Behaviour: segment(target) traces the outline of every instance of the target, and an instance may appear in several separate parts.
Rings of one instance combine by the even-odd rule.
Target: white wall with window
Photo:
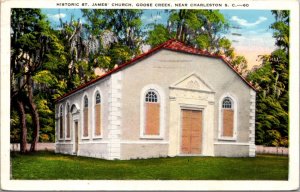
[[[218,139],[221,140],[236,140],[237,138],[237,113],[238,115],[237,107],[238,103],[237,102],[236,97],[229,93],[227,93],[220,97],[219,104],[219,118]]]
[[[63,116],[63,105],[60,105],[59,110],[59,140],[62,140],[64,136],[64,132],[63,119],[64,119]]]
[[[93,138],[102,138],[102,128],[103,112],[102,99],[100,89],[96,88],[93,95],[93,109],[92,114],[93,134]]]
[[[82,139],[88,139],[89,137],[89,102],[88,95],[86,93],[83,95],[82,102]]]
[[[157,139],[163,139],[164,137],[165,125],[165,96],[163,90],[157,85],[155,85],[151,84],[153,85],[148,85],[143,88],[140,95],[140,130],[140,138]]]
[[[66,102],[65,115],[65,138],[66,140],[70,140],[71,138],[71,123],[70,121],[71,117],[70,106],[70,102],[68,101]]]

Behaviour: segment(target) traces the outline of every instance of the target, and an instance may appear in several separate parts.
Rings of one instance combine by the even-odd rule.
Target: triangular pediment
[[[203,91],[210,92],[214,92],[211,86],[201,78],[200,77],[200,76],[195,73],[191,73],[182,78],[171,85],[172,88],[177,88],[190,90]]]

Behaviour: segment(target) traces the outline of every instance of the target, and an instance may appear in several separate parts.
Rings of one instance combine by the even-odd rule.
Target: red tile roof
[[[88,82],[65,94],[56,100],[56,103],[60,101],[64,98],[88,86],[120,70],[136,62],[149,56],[159,50],[164,49],[175,51],[204,56],[216,58],[223,60],[225,64],[229,67],[250,87],[254,90],[256,89],[245,79],[245,78],[241,76],[235,68],[222,56],[214,54],[212,54],[206,51],[203,51],[199,49],[185,45],[184,43],[174,39],[171,39],[160,45],[152,49],[147,52],[140,55],[136,57],[131,60],[120,65],[116,68]]]

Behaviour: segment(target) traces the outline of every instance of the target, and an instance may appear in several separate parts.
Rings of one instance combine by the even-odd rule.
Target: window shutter
[[[70,116],[68,111],[66,119],[67,123],[67,138],[70,138]]]
[[[231,109],[223,109],[223,136],[229,137],[233,137],[233,127],[234,115],[234,111]]]
[[[160,115],[160,104],[158,103],[146,103],[146,121],[145,134],[148,135],[159,135]]]
[[[96,136],[100,136],[101,134],[101,104],[96,104],[95,109],[95,134]]]
[[[85,107],[84,110],[84,132],[83,136],[86,137],[88,136],[88,107]]]
[[[63,138],[63,116],[60,116],[60,138]]]

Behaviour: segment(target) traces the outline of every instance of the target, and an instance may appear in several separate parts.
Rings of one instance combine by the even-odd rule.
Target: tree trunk
[[[22,101],[19,99],[17,99],[18,113],[19,113],[21,128],[21,134],[20,147],[20,151],[21,153],[25,153],[27,149],[26,146],[27,148],[27,134],[26,119],[26,115],[23,101]]]
[[[33,93],[32,82],[31,78],[29,78],[28,89],[28,96],[30,112],[32,117],[34,129],[33,134],[33,140],[30,149],[31,153],[32,152],[36,151],[36,146],[39,139],[39,133],[40,127],[39,116],[36,105],[34,102],[33,97]]]

